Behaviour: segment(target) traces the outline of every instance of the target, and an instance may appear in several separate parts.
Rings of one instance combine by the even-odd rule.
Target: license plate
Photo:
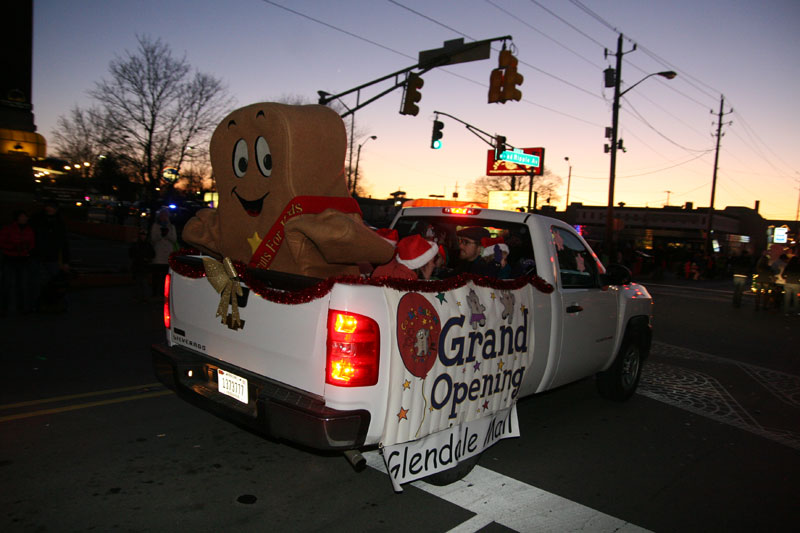
[[[218,388],[220,392],[246,404],[248,403],[248,384],[247,379],[221,369],[218,369]]]

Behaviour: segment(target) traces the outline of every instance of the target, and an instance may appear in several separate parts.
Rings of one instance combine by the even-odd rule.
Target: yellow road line
[[[77,394],[51,398],[22,402],[11,404],[0,405],[0,410],[5,409],[11,409],[43,404],[49,403],[53,403],[70,400],[95,396],[99,396],[131,391],[155,387],[163,388],[163,385],[159,382],[148,384],[126,387]]]
[[[142,399],[150,398],[172,394],[172,390],[164,390],[147,393],[91,402],[69,405],[63,407],[39,410],[0,417],[0,423],[15,420],[51,414],[55,414],[93,407]]]

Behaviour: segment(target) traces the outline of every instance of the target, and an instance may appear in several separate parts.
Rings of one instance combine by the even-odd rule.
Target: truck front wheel
[[[644,341],[640,332],[634,330],[626,333],[619,351],[612,365],[605,371],[596,374],[596,382],[599,394],[605,398],[616,401],[624,401],[631,397],[637,388],[640,379],[644,352]]]

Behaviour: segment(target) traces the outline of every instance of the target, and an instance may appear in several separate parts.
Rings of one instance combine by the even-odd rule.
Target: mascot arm
[[[220,256],[219,221],[218,211],[215,209],[200,209],[185,225],[182,234],[182,239],[187,243],[206,253],[217,256]]]
[[[344,213],[330,208],[321,213],[310,215],[303,215],[290,220],[286,225],[287,234],[298,232],[314,244],[326,262],[333,264],[353,264],[361,262],[367,262],[375,264],[382,264],[388,262],[394,254],[394,247],[366,226],[358,215]]]

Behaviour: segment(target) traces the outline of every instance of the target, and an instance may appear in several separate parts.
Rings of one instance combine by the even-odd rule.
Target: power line
[[[654,132],[661,137],[675,146],[684,150],[688,152],[692,152],[696,153],[700,152],[704,154],[710,152],[710,149],[700,150],[702,149],[694,149],[688,148],[674,141],[662,133],[657,129],[650,124],[636,109],[630,101],[626,99],[625,100],[633,112],[634,116],[638,119]]]
[[[489,4],[530,29],[538,33],[544,37],[550,40],[559,46],[598,69],[602,69],[602,66],[596,64],[589,59],[568,47],[556,39],[552,37],[530,24],[516,16],[512,13],[496,4],[491,0],[484,0]],[[540,5],[544,9],[548,11],[549,13],[563,21],[549,10]],[[530,0],[534,3],[539,4],[534,0]]]
[[[552,16],[556,18],[566,25],[568,26],[578,33],[582,35],[602,48],[605,48],[605,45],[601,43],[566,20],[558,15],[548,8],[544,6],[536,0],[529,0],[534,4],[544,10]]]

